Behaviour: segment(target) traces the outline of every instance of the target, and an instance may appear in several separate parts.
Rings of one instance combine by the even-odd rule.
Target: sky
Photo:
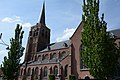
[[[0,0],[0,33],[3,33],[2,38],[6,44],[10,45],[9,44],[10,39],[14,36],[14,31],[16,27],[16,24],[21,24],[23,28],[24,32],[25,31],[23,39],[23,45],[26,49],[26,45],[28,37],[28,33],[30,29],[30,27],[34,25],[38,22],[39,22],[40,16],[39,18],[42,8],[43,2],[44,0]],[[45,0],[46,20],[46,24],[51,30],[51,43],[53,42],[57,42],[69,39],[74,32],[76,28],[77,28],[81,21],[82,11],[82,0]],[[100,15],[99,13],[100,17],[103,12],[105,15],[105,20],[107,23],[107,30],[120,29],[120,0],[100,0]],[[8,51],[6,50],[6,46],[2,45],[0,45],[0,64],[2,63],[4,56],[6,56]],[[24,57],[24,55],[21,59],[22,59],[23,62]],[[1,44],[1,39],[0,42]]]

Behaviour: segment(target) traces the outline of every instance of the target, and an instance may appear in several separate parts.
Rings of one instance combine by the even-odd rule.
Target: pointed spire
[[[41,15],[40,22],[41,24],[45,25],[45,0],[44,0],[43,7]]]

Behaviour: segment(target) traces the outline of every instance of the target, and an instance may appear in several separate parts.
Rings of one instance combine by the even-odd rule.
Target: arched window
[[[52,59],[52,53],[50,53],[50,59]]]
[[[34,67],[32,70],[32,75],[31,80],[34,80],[34,74],[35,76]]]
[[[34,67],[32,70],[32,76],[34,76]]]
[[[64,72],[62,64],[60,70],[61,68],[61,73],[63,76]]]
[[[56,65],[54,68],[54,73],[57,77],[58,71],[58,67]]]
[[[64,71],[65,69],[65,77],[69,76],[68,75],[68,65],[66,65]]]
[[[56,58],[57,56],[57,54],[55,53],[53,53],[52,58]]]
[[[85,64],[81,54],[80,55],[80,69],[87,69],[87,66]],[[80,47],[79,46],[80,50],[82,50],[86,51],[86,48],[82,43]]]
[[[38,75],[38,71],[39,73],[38,69],[39,70],[37,66],[35,69],[35,75]]]
[[[60,59],[61,58],[65,57],[66,53],[64,50],[60,55]]]
[[[44,60],[44,55],[42,55],[42,60]]]
[[[24,69],[24,75],[26,75],[26,69]]]
[[[46,60],[48,60],[48,56],[49,57],[47,53],[44,58]]]
[[[38,56],[38,61],[41,61],[41,55]]]
[[[31,74],[31,68],[28,68],[28,70],[27,75],[30,76]]]
[[[49,67],[50,73],[51,75],[52,73],[52,66]]]
[[[43,72],[41,71],[43,71],[41,67],[40,70],[40,75],[41,77]]]
[[[44,67],[44,77],[47,77],[48,70],[47,67]]]
[[[37,61],[37,56],[35,56],[35,61]]]
[[[20,74],[22,77],[23,69],[22,67]]]

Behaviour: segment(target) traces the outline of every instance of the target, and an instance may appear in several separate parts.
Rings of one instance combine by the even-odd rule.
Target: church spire
[[[41,14],[40,23],[44,25],[45,25],[45,2],[44,0],[42,12]]]

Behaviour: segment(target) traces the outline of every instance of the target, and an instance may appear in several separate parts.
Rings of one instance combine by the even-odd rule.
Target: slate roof
[[[114,34],[116,36],[120,38],[120,29],[117,29],[109,31]]]
[[[40,51],[41,52],[52,50],[60,49],[65,48],[67,48],[71,45],[71,41],[69,40],[65,40],[67,41],[58,42],[49,44],[44,50]]]
[[[48,64],[53,63],[51,64],[55,63],[59,63],[63,60],[68,56],[70,55],[68,53],[67,55],[63,56],[65,57],[59,58],[48,59],[36,61],[33,61],[29,63],[30,65],[35,64]]]

